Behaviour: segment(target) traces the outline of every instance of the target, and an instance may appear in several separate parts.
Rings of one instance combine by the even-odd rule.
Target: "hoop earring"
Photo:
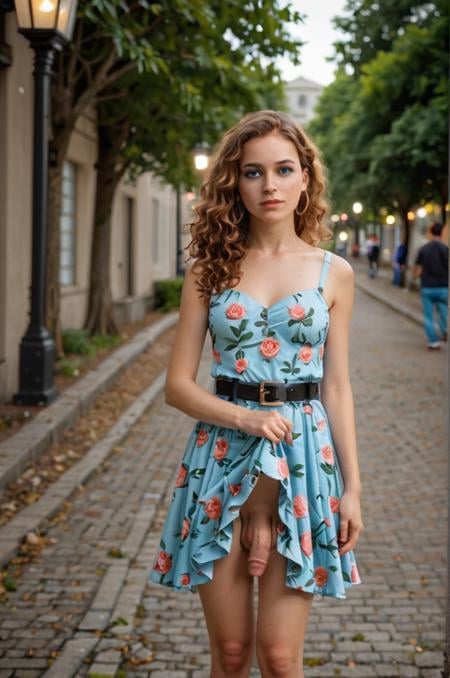
[[[302,216],[308,210],[310,202],[309,196],[306,190],[304,193],[306,196],[306,203],[304,208],[299,212],[298,209],[300,202],[300,201],[295,210],[295,212],[298,216]]]

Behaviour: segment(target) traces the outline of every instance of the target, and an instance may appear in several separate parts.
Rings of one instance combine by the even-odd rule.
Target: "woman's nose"
[[[265,176],[263,187],[264,192],[272,193],[273,192],[277,190],[277,188],[275,178],[271,173],[267,173]]]

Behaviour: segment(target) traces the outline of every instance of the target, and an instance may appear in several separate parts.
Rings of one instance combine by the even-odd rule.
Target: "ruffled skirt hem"
[[[349,551],[341,557],[338,553],[337,536],[339,528],[339,513],[332,508],[320,485],[320,474],[316,469],[301,491],[300,484],[305,474],[304,465],[290,463],[283,444],[273,445],[268,439],[250,437],[244,446],[241,441],[240,461],[233,463],[241,466],[241,476],[233,476],[231,464],[217,482],[210,485],[205,493],[192,494],[193,505],[189,506],[190,491],[184,501],[178,498],[176,488],[155,562],[148,581],[178,590],[186,590],[196,593],[199,585],[213,581],[213,562],[230,554],[234,520],[238,517],[240,509],[250,495],[261,473],[280,481],[278,508],[279,523],[276,550],[287,559],[285,585],[290,588],[313,594],[315,598],[331,597],[346,599],[346,589],[361,583],[353,552]],[[324,464],[335,501],[340,495],[338,477],[332,464]],[[167,526],[175,520],[176,515],[179,524],[183,518],[182,529],[175,534]],[[211,427],[210,433],[217,436],[218,427]],[[246,472],[242,477],[242,462],[246,460]],[[295,491],[292,485],[295,481],[298,485]],[[218,442],[210,440],[210,446]],[[195,436],[200,432],[197,425]],[[195,445],[192,438],[189,445]],[[183,458],[188,461],[190,454]],[[186,484],[189,489],[190,477]]]

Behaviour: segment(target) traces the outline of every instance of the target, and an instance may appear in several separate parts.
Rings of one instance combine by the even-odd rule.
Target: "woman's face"
[[[264,221],[278,222],[291,216],[298,204],[302,190],[306,189],[308,178],[307,172],[302,169],[295,144],[277,132],[273,132],[263,137],[253,138],[244,144],[240,161],[238,188],[243,204],[252,216],[259,220]]]

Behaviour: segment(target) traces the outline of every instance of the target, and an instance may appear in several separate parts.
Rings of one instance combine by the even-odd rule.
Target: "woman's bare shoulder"
[[[191,305],[193,304],[203,306],[205,302],[201,300],[198,284],[198,282],[201,272],[199,267],[195,265],[195,261],[187,263],[184,272],[183,293],[182,300],[186,299],[185,303]]]
[[[337,283],[339,281],[347,284],[353,281],[354,277],[354,270],[350,263],[343,257],[335,253],[330,252],[331,257],[330,260],[330,272],[335,278]]]
[[[350,263],[343,257],[335,253],[331,253],[329,276],[329,282],[330,292],[332,297],[330,307],[331,308],[343,300],[352,304],[353,293],[354,289],[354,270]]]

